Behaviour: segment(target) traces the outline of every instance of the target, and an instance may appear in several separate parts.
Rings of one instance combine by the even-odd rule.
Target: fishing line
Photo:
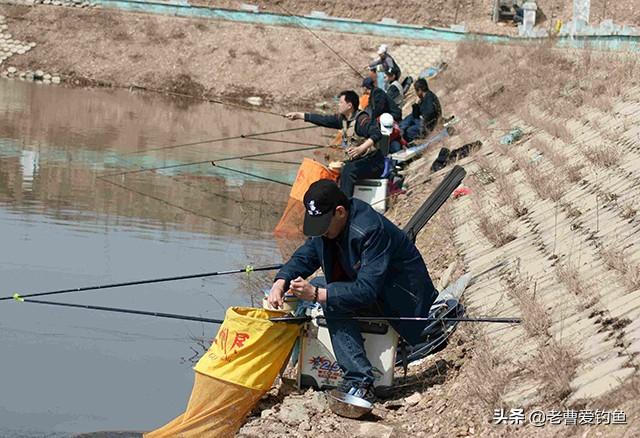
[[[237,231],[243,228],[240,225],[226,221],[222,219],[209,216],[183,206],[172,202],[154,195],[148,194],[102,177],[98,176],[96,178],[102,181],[141,196],[154,200],[162,203],[173,208],[176,208],[182,211],[199,217],[204,218],[231,228]],[[232,200],[241,204],[241,201],[237,201],[223,196],[215,194],[215,195],[223,198]],[[185,183],[184,184],[190,187],[192,187]],[[207,192],[200,190],[204,193]]]
[[[231,140],[242,139],[274,134],[298,131],[302,130],[318,128],[320,126],[305,126],[303,127],[291,128],[273,131],[245,134],[198,141],[174,145],[170,145],[136,151],[125,154],[123,156],[138,154],[144,152],[148,152],[165,150],[174,149],[191,146],[209,143],[213,143],[227,141]]]
[[[171,165],[147,168],[142,168],[137,170],[127,171],[103,175],[99,178],[104,178],[118,176],[133,174],[152,171],[184,167],[192,166],[210,163],[214,163],[231,160],[250,158],[273,155],[287,153],[311,150],[323,148],[328,146],[323,145],[321,146],[314,146],[292,149],[287,149],[278,151],[250,154],[241,156],[227,157],[214,160],[208,160],[184,163]]]
[[[213,272],[192,274],[177,276],[133,281],[90,286],[34,293],[23,295],[16,293],[11,296],[0,297],[0,301],[13,299],[19,301],[30,297],[54,295],[75,292],[81,292],[128,286],[157,283],[182,280],[242,273],[246,273],[275,270],[279,269],[284,265],[280,264],[257,267],[248,265],[243,268],[230,270]]]
[[[219,165],[212,161],[211,164],[215,167],[221,169],[238,173],[244,175],[249,176],[254,178],[287,186],[292,187],[293,185],[289,183],[281,181],[251,173]]]
[[[362,79],[364,78],[364,75],[336,51],[330,46],[311,29],[303,23],[301,19],[294,15],[289,12],[285,7],[281,5],[276,5],[289,16],[297,21],[300,26],[307,30],[327,48],[336,56],[341,60]]]

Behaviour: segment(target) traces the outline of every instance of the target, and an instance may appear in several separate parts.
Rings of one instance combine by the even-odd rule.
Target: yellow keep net
[[[224,322],[221,326],[212,345],[195,366],[195,380],[190,399],[185,412],[161,428],[145,434],[144,438],[185,437],[230,437],[235,435],[246,416],[259,400],[271,387],[280,370],[284,367],[301,329],[301,325],[284,323],[272,323],[268,318],[284,316],[286,312],[234,307],[227,310]]]

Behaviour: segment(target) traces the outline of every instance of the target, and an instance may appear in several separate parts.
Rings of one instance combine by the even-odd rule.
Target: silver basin
[[[354,419],[358,419],[367,414],[373,409],[373,404],[362,398],[347,394],[343,392],[334,389],[328,392],[327,401],[332,412],[340,416]]]

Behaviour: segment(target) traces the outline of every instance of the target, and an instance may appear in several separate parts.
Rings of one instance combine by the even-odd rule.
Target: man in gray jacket
[[[373,383],[375,379],[372,366],[366,355],[359,325],[356,320],[349,320],[348,316],[427,317],[437,294],[421,254],[405,233],[366,203],[357,199],[348,199],[331,180],[321,180],[312,184],[304,196],[305,214],[303,232],[310,238],[293,255],[277,274],[268,298],[269,303],[276,308],[282,307],[284,292],[290,290],[301,299],[322,304],[336,359],[344,373],[341,391],[374,402]],[[389,321],[395,329],[412,346],[421,342],[424,322],[408,321]],[[325,280],[312,284],[305,279],[321,267]]]

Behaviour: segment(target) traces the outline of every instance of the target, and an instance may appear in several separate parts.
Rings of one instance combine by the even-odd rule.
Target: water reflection
[[[301,126],[273,116],[207,104],[170,101],[162,97],[101,90],[77,90],[0,80],[0,296],[7,295],[234,268],[250,263],[277,263],[282,257],[270,235],[288,198],[288,187],[204,165],[184,167],[174,172],[143,172],[104,178],[107,173],[285,149],[281,143],[235,140],[144,153],[158,146]],[[193,381],[190,362],[218,327],[199,323],[67,309],[6,301],[0,303],[0,436],[64,436],[71,432],[105,429],[151,429],[176,415],[185,405]],[[250,305],[248,285],[241,277],[229,276],[67,295],[55,298],[62,301],[221,318],[229,305]],[[227,166],[283,181],[293,181],[297,166],[276,162],[226,161]],[[273,139],[318,143],[319,129],[267,136]],[[301,161],[300,153],[276,156],[284,161]]]

